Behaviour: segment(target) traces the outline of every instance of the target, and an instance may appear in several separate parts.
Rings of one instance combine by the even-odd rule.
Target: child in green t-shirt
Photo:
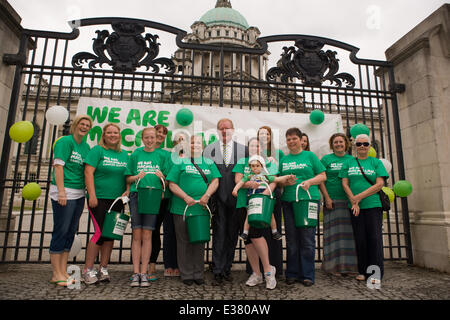
[[[247,196],[258,193],[263,193],[266,189],[269,184],[276,181],[276,177],[269,174],[266,168],[264,159],[260,156],[256,155],[249,158],[249,166],[251,170],[251,174],[244,175],[240,182],[236,184],[232,192],[233,196],[237,197],[238,192],[243,186],[246,182],[251,181],[259,183],[258,189],[248,189],[248,193]],[[272,238],[276,240],[281,240],[282,236],[277,229],[276,222],[272,213],[271,224]],[[249,229],[250,227],[248,223],[248,217],[247,215],[244,225],[243,233],[239,236],[245,241],[248,239]]]

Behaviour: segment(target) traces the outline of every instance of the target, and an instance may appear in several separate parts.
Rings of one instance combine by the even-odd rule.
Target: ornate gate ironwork
[[[202,44],[186,41],[187,31],[158,23],[144,20],[117,18],[93,18],[73,22],[77,27],[70,33],[23,30],[18,54],[4,55],[3,63],[17,66],[7,125],[9,129],[17,118],[32,121],[40,134],[35,145],[23,146],[12,142],[6,133],[4,141],[0,166],[0,197],[3,201],[0,216],[0,262],[49,262],[48,250],[52,225],[49,192],[53,151],[51,147],[58,137],[68,133],[69,121],[61,128],[50,126],[43,115],[49,107],[56,104],[66,106],[73,117],[77,101],[81,96],[102,97],[118,100],[143,101],[202,105],[206,110],[211,106],[267,111],[308,113],[315,109],[342,115],[348,137],[351,125],[364,122],[371,130],[373,143],[380,157],[387,158],[394,165],[390,182],[405,178],[396,93],[405,88],[395,83],[392,65],[387,61],[364,60],[356,57],[359,48],[331,39],[302,35],[279,35],[257,38],[257,46],[249,48],[220,44]],[[412,260],[408,206],[406,199],[396,199],[390,213],[385,216],[384,231],[385,260]],[[93,53],[75,51],[81,28],[104,25],[113,30],[97,29],[92,48]],[[126,234],[123,240],[115,245],[112,263],[130,263],[130,234]],[[155,32],[163,32],[175,37],[176,51],[172,58],[160,57],[159,37]],[[279,42],[285,44],[279,63],[268,70],[262,58],[270,46]],[[39,182],[43,191],[41,198],[32,202],[25,201],[20,194],[21,188],[30,181]],[[79,233],[85,249],[93,230],[91,223],[85,213],[80,223]],[[321,261],[323,253],[322,230],[317,228],[317,261]],[[245,250],[241,242],[236,251],[236,262],[245,262]],[[349,60],[340,66],[344,57],[335,50],[349,54]],[[35,46],[28,52],[29,44]]]

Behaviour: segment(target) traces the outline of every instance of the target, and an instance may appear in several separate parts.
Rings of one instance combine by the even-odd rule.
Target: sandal
[[[365,280],[365,276],[360,274],[356,276],[356,280],[360,281],[364,281]]]
[[[148,274],[147,275],[147,280],[150,281],[154,281],[158,280],[158,276],[157,278],[156,274],[150,273]]]
[[[165,277],[173,277],[174,275],[174,270],[171,268],[167,268],[169,269],[165,269],[164,274]]]
[[[50,283],[57,285],[55,286],[67,287],[69,284],[67,280],[50,280]]]

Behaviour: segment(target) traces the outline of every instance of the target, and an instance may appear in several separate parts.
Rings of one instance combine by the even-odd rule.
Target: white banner
[[[91,146],[96,145],[100,138],[103,126],[110,122],[118,124],[122,130],[122,145],[123,149],[131,151],[143,145],[140,138],[140,132],[143,128],[160,124],[166,126],[169,131],[165,145],[168,149],[172,147],[172,141],[178,132],[184,132],[189,135],[196,134],[203,134],[206,144],[218,140],[217,123],[221,118],[228,118],[233,121],[235,129],[235,140],[245,145],[249,138],[256,137],[257,130],[263,126],[269,126],[272,130],[272,137],[276,148],[280,148],[286,153],[288,152],[285,140],[285,131],[292,127],[296,127],[309,136],[311,149],[319,158],[331,152],[328,143],[329,137],[336,132],[344,133],[341,116],[336,114],[325,114],[325,119],[319,126],[311,123],[308,114],[277,112],[269,112],[221,107],[169,104],[128,101],[117,101],[101,98],[80,97],[76,114],[88,114],[93,120],[93,127],[87,136],[87,141]],[[187,126],[182,126],[177,122],[176,115],[182,109],[189,109],[193,114],[193,122]]]

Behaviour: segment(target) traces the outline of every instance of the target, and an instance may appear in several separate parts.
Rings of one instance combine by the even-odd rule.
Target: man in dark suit
[[[236,198],[232,195],[232,191],[235,185],[235,175],[232,171],[238,160],[248,156],[248,149],[247,147],[232,140],[234,132],[233,122],[229,119],[221,119],[217,124],[217,128],[220,140],[207,146],[204,151],[204,157],[212,159],[216,164],[220,173],[222,176],[219,180],[219,186],[217,191],[214,196],[217,204],[217,210],[212,219],[213,238],[212,253],[212,261],[215,284],[221,284],[224,280],[231,281],[230,271],[234,257],[235,249],[245,218],[245,210],[240,209],[236,209]]]

